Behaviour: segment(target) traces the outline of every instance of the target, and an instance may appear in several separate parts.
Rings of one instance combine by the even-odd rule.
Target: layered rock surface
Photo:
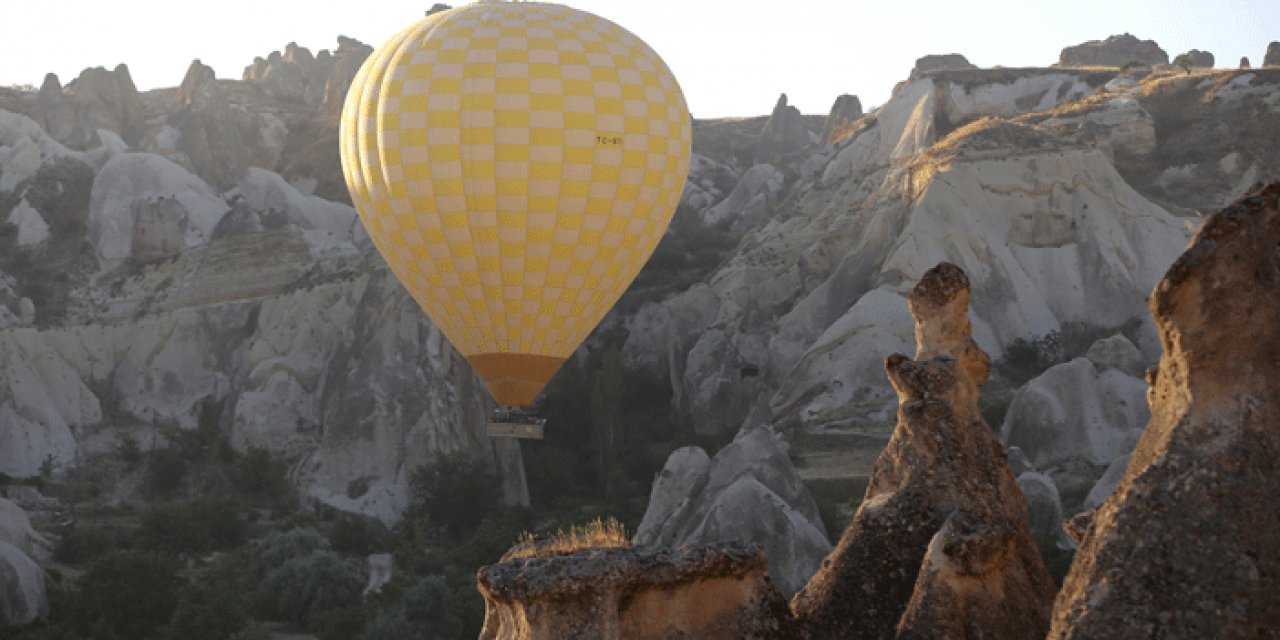
[[[1280,318],[1280,267],[1275,254],[1280,242],[1280,184],[1272,183],[1206,218],[1187,249],[1155,288],[1151,303],[1164,350],[1149,397],[1152,417],[1113,495],[1098,506],[1055,606],[1051,638],[1151,637],[1186,638],[1268,637],[1280,630],[1280,539],[1273,534],[1280,512],[1275,496],[1280,489],[1276,468],[1280,447],[1280,405],[1275,401],[1276,381],[1280,376]]]
[[[944,262],[925,274],[911,292],[909,302],[916,323],[917,359],[894,353],[884,364],[900,400],[897,429],[878,461],[861,507],[821,569],[791,601],[806,638],[962,637],[1019,638],[1039,637],[1047,629],[1054,588],[1027,524],[1027,507],[998,442],[977,411],[977,387],[988,378],[990,362],[972,338],[968,316],[969,280],[958,267]]]
[[[770,576],[785,596],[794,593],[809,579],[831,548],[815,502],[794,469],[777,437],[765,427],[745,432],[710,459],[699,447],[686,447],[673,452],[654,483],[647,511],[633,538],[638,546],[655,549],[732,542],[755,544],[763,547],[768,557]]]
[[[558,640],[563,638],[696,639],[742,638],[747,639],[794,638],[785,603],[769,580],[764,554],[757,548],[739,545],[718,545],[648,553],[627,549],[588,549],[551,557],[513,558],[480,569],[476,578],[486,604],[485,624],[480,636],[483,640]]]

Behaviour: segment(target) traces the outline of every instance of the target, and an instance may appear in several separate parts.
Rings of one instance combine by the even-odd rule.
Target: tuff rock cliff
[[[1149,372],[1151,418],[1115,490],[1083,523],[1079,552],[1055,604],[1051,638],[1150,637],[1177,638],[1270,637],[1280,626],[1280,538],[1273,534],[1280,512],[1275,496],[1280,489],[1280,405],[1276,400],[1276,382],[1280,375],[1280,339],[1276,315],[1280,307],[1280,183],[1271,183],[1207,217],[1190,244],[1155,288],[1151,302],[1164,350],[1158,366]]]
[[[239,452],[262,446],[290,464],[290,476],[306,499],[394,523],[406,509],[411,470],[439,453],[465,451],[481,458],[501,477],[507,502],[528,501],[518,444],[491,440],[483,433],[489,398],[479,380],[386,269],[343,199],[318,195],[324,185],[341,184],[335,143],[321,150],[324,162],[305,162],[317,131],[337,130],[329,104],[340,99],[369,47],[343,37],[336,52],[315,58],[296,46],[249,69],[244,81],[219,80],[212,69],[195,60],[178,88],[138,93],[123,65],[112,72],[91,68],[64,89],[50,76],[38,94],[0,95],[0,367],[0,473],[33,477],[46,465],[56,475],[112,453],[122,438],[162,444],[167,428],[192,429],[211,422]]]

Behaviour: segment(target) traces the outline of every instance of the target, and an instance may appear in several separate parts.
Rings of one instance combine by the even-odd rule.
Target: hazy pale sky
[[[1056,62],[1061,47],[1125,32],[1156,41],[1173,57],[1194,47],[1214,53],[1219,67],[1235,67],[1243,55],[1259,66],[1268,42],[1280,39],[1280,0],[878,0],[871,2],[848,0],[579,0],[565,3],[612,20],[644,39],[666,60],[680,82],[695,117],[765,114],[782,91],[805,113],[827,113],[837,94],[854,93],[866,107],[884,103],[894,84],[907,76],[916,58],[929,53],[961,53],[978,66],[1041,66]],[[434,1],[380,0],[226,0],[192,3],[156,0],[0,0],[0,85],[41,83],[45,72],[55,71],[65,85],[85,67],[127,64],[140,90],[178,85],[192,59],[199,58],[222,78],[240,78],[245,66],[292,41],[315,51],[335,48],[338,33],[376,46],[424,13]]]

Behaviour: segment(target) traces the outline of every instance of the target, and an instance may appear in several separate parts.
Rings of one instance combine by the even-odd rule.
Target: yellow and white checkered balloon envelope
[[[371,238],[399,280],[484,379],[498,404],[528,405],[610,309],[647,260],[666,229],[680,198],[690,159],[690,119],[682,93],[665,63],[639,38],[603,18],[556,4],[483,2],[432,14],[393,37],[369,57],[352,84],[341,119],[341,159],[352,199]]]

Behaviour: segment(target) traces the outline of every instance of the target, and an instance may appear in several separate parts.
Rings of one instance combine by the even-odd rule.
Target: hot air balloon
[[[344,106],[340,131],[342,164],[352,200],[371,239],[401,283],[482,378],[499,406],[527,406],[605,315],[641,269],[665,231],[681,195],[690,159],[690,118],[681,90],[664,62],[640,39],[608,20],[564,6],[544,3],[482,2],[431,14],[400,32],[372,54],[355,77]]]

